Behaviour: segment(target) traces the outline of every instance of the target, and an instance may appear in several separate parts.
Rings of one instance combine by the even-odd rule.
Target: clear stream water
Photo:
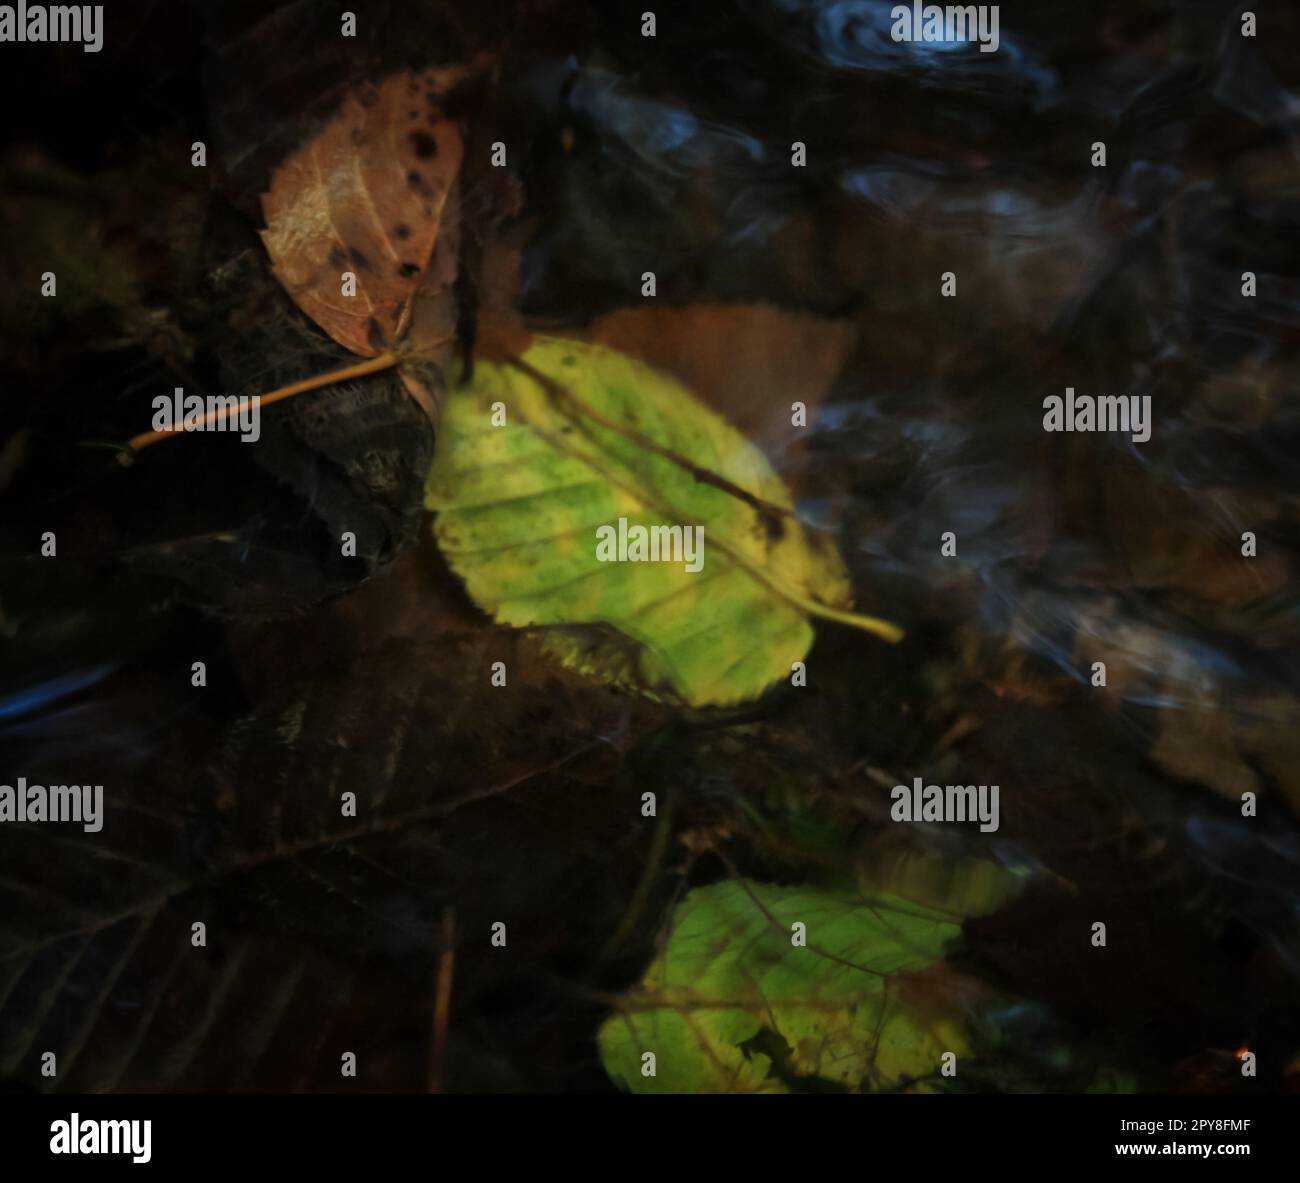
[[[858,0],[751,0],[661,12],[653,41],[619,5],[534,3],[388,11],[346,52],[321,34],[312,5],[143,12],[130,45],[99,76],[79,62],[36,87],[38,120],[5,164],[8,252],[55,202],[71,200],[118,265],[142,276],[146,330],[95,309],[36,330],[6,311],[4,439],[22,435],[25,460],[5,476],[1,725],[9,773],[106,784],[106,837],[0,832],[0,1069],[20,1087],[39,1088],[31,1048],[81,1044],[62,1087],[333,1089],[337,1048],[361,1050],[373,1089],[429,1088],[433,967],[456,947],[455,1002],[443,1088],[559,1090],[609,1087],[591,1040],[612,998],[644,969],[681,889],[735,872],[777,882],[878,874],[896,854],[887,788],[913,780],[1001,785],[1000,830],[952,826],[907,838],[943,874],[976,855],[1023,874],[1027,889],[999,913],[967,924],[961,968],[1004,991],[1002,1054],[971,1088],[1083,1088],[1111,1069],[1144,1090],[1244,1089],[1233,1051],[1258,1048],[1262,1086],[1296,1087],[1300,772],[1296,351],[1300,338],[1300,75],[1295,8],[1260,5],[1257,39],[1218,3],[1001,5],[999,52],[891,41],[889,4]],[[861,607],[908,630],[900,647],[820,626],[806,692],[782,688],[752,707],[704,717],[573,684],[475,611],[431,545],[418,493],[434,441],[396,386],[382,379],[267,413],[257,450],[187,439],[124,471],[76,441],[129,437],[158,389],[254,392],[340,360],[288,307],[259,254],[255,199],[274,163],[357,76],[448,57],[450,47],[504,51],[500,85],[467,116],[507,145],[525,194],[518,305],[536,326],[577,333],[617,313],[623,343],[697,378],[701,393],[767,449],[809,524],[835,536]],[[1065,392],[1150,397],[1151,436],[1044,432],[1043,400]],[[204,135],[223,161],[208,189],[157,161]],[[673,802],[659,845],[631,805],[648,785]],[[521,934],[519,955],[495,961],[479,935],[505,915]],[[335,559],[329,540],[348,524],[370,540],[358,566]],[[493,699],[478,674],[499,653],[523,673]],[[206,960],[177,959],[195,918],[213,933]],[[795,398],[811,406],[809,435],[793,447],[783,426]],[[58,565],[31,557],[40,529],[59,532]],[[346,790],[366,803],[355,831],[334,816]],[[639,319],[645,270],[657,274],[656,321]],[[133,73],[162,44],[170,60],[147,87]],[[56,84],[87,120],[82,139],[52,96]],[[70,190],[21,148],[84,178]],[[1086,937],[1096,919],[1110,926],[1105,956]],[[207,693],[190,691],[195,660],[207,662]]]

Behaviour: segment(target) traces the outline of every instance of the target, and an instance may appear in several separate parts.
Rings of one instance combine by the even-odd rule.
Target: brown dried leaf
[[[262,201],[267,227],[262,236],[277,277],[300,307],[332,338],[359,356],[374,357],[391,348],[407,327],[413,297],[437,245],[442,216],[461,164],[463,146],[459,126],[445,114],[442,101],[464,74],[463,70],[406,71],[353,92],[322,131],[279,166]],[[356,296],[342,296],[342,273],[350,271],[356,275]]]
[[[410,325],[404,339],[404,362],[398,371],[405,389],[436,426],[444,385],[443,373],[450,359],[456,334],[457,310],[454,289],[460,262],[461,224],[458,184],[454,182],[445,204],[439,226],[439,236],[432,260],[412,299]]]
[[[803,401],[810,418],[823,403],[855,344],[856,332],[848,323],[765,305],[727,305],[695,304],[685,307],[626,308],[605,315],[574,336],[619,350],[679,379],[690,390],[762,447],[796,491],[801,484],[799,470],[811,432],[792,425],[792,403]]]

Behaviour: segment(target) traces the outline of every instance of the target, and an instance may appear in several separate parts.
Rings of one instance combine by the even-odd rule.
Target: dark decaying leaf
[[[422,524],[420,493],[433,449],[433,427],[394,380],[381,376],[366,382],[331,388],[308,399],[293,400],[262,422],[262,436],[252,458],[278,482],[277,496],[268,500],[260,512],[227,528],[198,532],[130,549],[125,559],[139,571],[176,580],[185,587],[185,598],[219,615],[252,618],[283,615],[352,588],[398,557],[413,544]],[[338,541],[346,530],[356,537],[356,554],[344,558]]]
[[[189,699],[150,743],[125,752],[105,736],[90,760],[85,746],[28,739],[25,759],[51,782],[94,766],[105,784],[105,824],[98,835],[63,826],[5,826],[0,895],[0,1073],[29,1087],[62,1090],[332,1089],[339,1086],[339,1056],[353,1050],[384,1087],[424,1088],[441,915],[450,906],[458,919],[457,1007],[462,1015],[509,998],[501,1027],[484,1034],[467,1022],[451,1065],[467,1087],[520,1087],[524,1043],[558,1037],[525,1015],[542,1004],[536,984],[595,946],[611,930],[635,880],[637,858],[609,859],[610,849],[641,850],[633,788],[610,790],[608,758],[637,728],[625,701],[535,678],[510,636],[478,626],[451,601],[441,629],[429,626],[438,575],[428,549],[356,595],[295,623],[237,633],[228,666],[259,704],[247,714]],[[497,919],[518,927],[518,958],[493,961],[484,935]],[[517,695],[491,688],[484,672],[499,657],[518,673]],[[59,1055],[57,1080],[40,1078],[39,1052]],[[120,680],[88,706],[83,722],[102,714]],[[191,945],[191,924],[207,924],[207,947]],[[356,793],[356,818],[342,816],[344,792]],[[501,1046],[474,1050],[478,1037]]]

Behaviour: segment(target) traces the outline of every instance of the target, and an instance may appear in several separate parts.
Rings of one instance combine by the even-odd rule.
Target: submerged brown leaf
[[[463,70],[428,70],[398,74],[354,92],[324,129],[279,166],[262,201],[267,227],[262,236],[277,277],[302,310],[336,341],[361,357],[375,357],[391,349],[408,326],[414,296],[438,244],[443,216],[452,196],[463,153],[461,131],[444,110],[444,100],[464,74]],[[342,276],[349,271],[356,277],[355,296],[342,295]]]
[[[275,276],[301,309],[331,338],[366,360],[286,385],[261,396],[263,406],[315,389],[368,376],[396,366],[405,389],[435,425],[458,320],[454,287],[460,263],[459,175],[465,151],[461,125],[448,107],[490,64],[483,55],[467,65],[398,73],[354,90],[323,128],[281,164],[261,200],[267,228],[261,233]],[[133,436],[121,458],[126,464],[140,449],[193,428],[174,425]],[[198,426],[222,422],[228,411],[217,407]]]
[[[762,304],[695,304],[684,307],[624,308],[598,318],[578,337],[619,350],[675,377],[765,450],[785,479],[798,490],[801,464],[811,433],[792,421],[793,403],[802,402],[809,422],[824,402],[854,346],[857,333],[846,321],[829,319]]]

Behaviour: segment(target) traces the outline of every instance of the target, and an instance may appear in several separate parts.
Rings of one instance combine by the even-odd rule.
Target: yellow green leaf
[[[942,1054],[969,1055],[971,1046],[960,1011],[927,1006],[901,988],[904,976],[934,965],[961,929],[957,918],[899,898],[731,881],[692,890],[676,911],[667,943],[638,986],[623,997],[598,1034],[602,1061],[612,1078],[636,1092],[785,1092],[802,1077],[856,1091],[895,1089],[929,1092],[941,1086]],[[795,924],[803,924],[805,944],[796,943]],[[646,1053],[653,1054],[654,1075],[646,1073]]]
[[[756,697],[804,658],[813,639],[809,616],[827,618],[897,641],[900,631],[883,621],[853,614],[844,566],[830,541],[805,529],[796,516],[791,495],[759,449],[675,381],[607,347],[537,336],[517,360],[478,363],[471,381],[455,390],[445,408],[426,494],[440,548],[475,602],[507,626],[549,628],[548,649],[572,667],[698,706],[731,704]],[[597,552],[599,527],[618,527],[623,518],[628,530],[681,527],[682,534],[702,528],[702,566],[693,572],[678,541],[668,561],[602,561]]]

